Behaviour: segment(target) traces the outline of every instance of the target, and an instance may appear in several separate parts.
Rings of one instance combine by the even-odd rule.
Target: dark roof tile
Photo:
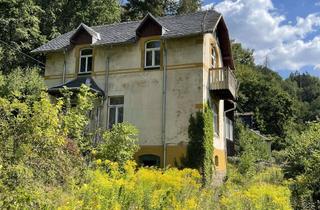
[[[155,18],[166,30],[162,37],[165,38],[181,37],[204,33],[207,32],[212,32],[215,28],[219,20],[220,20],[221,14],[213,10],[206,11],[202,11],[190,14],[175,16],[167,16]],[[100,34],[100,40],[98,40],[92,45],[107,45],[127,43],[134,42],[136,41],[136,30],[140,24],[141,20],[139,21],[133,21],[106,25],[87,27],[91,29],[95,32]],[[74,34],[76,30],[73,30],[54,39],[34,50],[31,52],[46,52],[62,50],[64,48],[70,46],[70,37]]]

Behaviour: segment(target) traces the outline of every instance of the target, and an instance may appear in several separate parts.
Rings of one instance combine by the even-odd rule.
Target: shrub
[[[253,177],[249,175],[243,175],[239,172],[235,166],[231,165],[228,171],[228,179],[224,186],[220,202],[221,209],[266,209],[270,210],[275,209],[292,209],[290,203],[290,198],[291,194],[289,188],[284,182],[283,178],[283,174],[280,168],[276,167],[268,167],[263,170],[259,172]]]
[[[61,208],[75,209],[214,209],[214,204],[211,191],[201,188],[201,177],[196,170],[189,169],[179,170],[174,168],[163,171],[161,169],[145,168],[136,169],[136,164],[130,161],[124,165],[125,172],[122,171],[117,163],[108,161],[100,162],[100,168],[90,172],[90,180],[85,184],[72,196],[61,205]]]
[[[203,183],[207,184],[211,183],[213,172],[213,166],[214,168],[213,159],[213,115],[212,111],[209,106],[205,106],[204,110],[200,112],[200,111],[195,114],[195,116],[191,115],[189,121],[188,136],[189,134],[189,141],[187,149],[187,154],[185,159],[183,162],[186,167],[197,169],[199,170],[203,177]]]
[[[98,146],[98,158],[105,159],[119,163],[120,165],[124,165],[128,160],[132,160],[134,155],[139,148],[138,143],[138,130],[132,125],[128,123],[118,123],[113,126],[111,130],[107,130],[103,135],[103,139]]]

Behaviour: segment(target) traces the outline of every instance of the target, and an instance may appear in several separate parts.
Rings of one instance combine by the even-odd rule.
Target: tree
[[[98,156],[100,159],[104,159],[119,163],[122,167],[128,160],[132,160],[135,153],[139,149],[138,142],[138,130],[132,125],[128,123],[120,123],[115,125],[114,125],[110,131],[109,130],[105,131],[103,135],[103,139],[98,146]]]
[[[38,5],[42,8],[43,12],[40,17],[41,22],[40,24],[41,32],[45,35],[50,39],[54,38],[59,35],[75,29],[80,23],[84,23],[90,26],[95,25],[99,25],[112,23],[120,21],[120,16],[121,8],[118,0],[94,0],[90,1],[64,0],[36,0]]]
[[[0,36],[0,71],[7,72],[19,66],[20,67],[34,66],[37,62],[29,57],[24,54],[30,55],[30,51],[44,42],[44,36],[40,34],[39,22],[39,18],[38,18],[42,11],[40,7],[35,4],[33,0],[2,0],[0,3],[0,29],[1,27]]]
[[[195,12],[199,10],[200,10],[201,6],[201,0],[179,0],[177,11],[178,14],[186,14]]]
[[[233,58],[235,63],[240,64],[251,66],[255,66],[253,54],[254,51],[250,49],[244,49],[241,44],[241,43],[232,42],[232,50]]]
[[[71,134],[80,134],[84,135],[84,131],[86,124],[79,124],[77,120],[82,119],[85,123],[88,122],[87,117],[88,112],[92,106],[90,100],[84,99],[89,95],[85,93],[89,90],[82,88],[78,106],[69,111],[62,100],[52,103],[47,93],[42,79],[36,70],[29,69],[24,71],[20,69],[12,72],[7,75],[0,75],[0,201],[0,209],[17,208],[40,209],[48,207],[52,199],[52,195],[46,192],[47,188],[56,193],[61,188],[71,187],[75,183],[80,183],[84,177],[83,162],[82,156],[80,152],[80,144],[83,137]],[[69,123],[69,119],[73,119],[73,124]]]
[[[320,203],[320,176],[319,178],[320,170],[320,139],[319,135],[320,131],[320,123],[311,123],[305,131],[291,139],[290,144],[285,150],[285,163],[284,167],[286,178],[292,178],[293,180],[291,187],[293,194],[293,203],[296,209],[302,209],[314,207],[316,209]]]
[[[147,0],[143,1],[139,0],[128,0],[126,4],[123,6],[124,10],[123,16],[122,19],[128,21],[135,20],[139,20],[143,18],[147,13],[151,13],[153,15],[157,17],[160,16],[164,16],[165,14],[166,0]]]
[[[139,20],[143,18],[147,13],[150,13],[156,17],[160,17],[166,15],[186,14],[198,11],[201,7],[201,0],[178,0],[180,1],[172,0],[143,0],[145,1],[137,0],[128,0],[126,4],[123,6],[124,10],[122,17],[122,19],[127,21],[134,20]]]

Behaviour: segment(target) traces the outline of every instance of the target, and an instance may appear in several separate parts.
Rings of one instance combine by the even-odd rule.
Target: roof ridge
[[[149,12],[146,14],[151,14],[154,18],[159,20],[167,18],[171,18],[187,16],[191,16],[195,14],[201,13],[205,13],[206,15],[209,11],[213,11],[217,13],[219,13],[216,10],[212,9],[208,10],[201,10],[191,13],[180,14],[174,15],[170,15],[160,16],[156,17],[152,15],[153,14]],[[136,23],[140,22],[144,19],[145,15],[143,18],[139,20],[135,20],[122,22],[118,22],[107,24],[98,25],[92,26],[88,26],[91,27],[101,27],[114,25],[118,25],[132,23]]]
[[[102,27],[115,25],[119,25],[131,23],[137,23],[143,21],[141,20],[135,20],[133,21],[128,21],[122,22],[118,22],[107,24],[98,25],[92,26],[90,27]]]

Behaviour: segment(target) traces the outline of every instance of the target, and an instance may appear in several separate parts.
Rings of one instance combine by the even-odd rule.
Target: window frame
[[[211,67],[213,68],[217,68],[218,61],[217,60],[217,52],[216,48],[213,44],[211,45],[210,58],[211,62],[209,63],[211,63]],[[214,57],[213,55],[214,52]]]
[[[93,48],[82,48],[81,50],[80,48],[79,63],[79,68],[78,73],[81,74],[91,73],[93,69]],[[82,58],[85,58],[86,59],[85,66],[85,71],[83,72],[81,72],[81,62]],[[91,55],[82,55],[82,51],[84,51],[85,50],[90,50],[92,51]],[[91,69],[92,70],[88,71],[88,59],[91,57],[92,58]]]
[[[159,68],[161,65],[161,41],[159,40],[148,40],[150,41],[146,41],[144,45],[144,68],[146,69]],[[147,52],[148,52],[151,51],[152,53],[152,64],[151,66],[147,66]],[[153,48],[147,48],[147,44],[151,42],[159,42],[159,47]],[[155,53],[157,51],[159,51],[159,65],[155,65],[156,58]]]
[[[213,123],[214,129],[213,127],[214,133],[215,136],[219,136],[219,111],[217,106],[213,101],[212,106],[213,119]]]
[[[110,127],[110,112],[111,108],[115,108],[115,122],[112,126],[119,123],[122,123],[124,118],[124,96],[110,96],[108,99],[108,114],[107,125],[107,129],[111,129],[113,127]],[[122,97],[123,99],[123,103],[121,104],[117,104],[113,105],[109,102],[111,102],[111,98],[118,98],[116,97]],[[122,122],[118,122],[119,113],[119,109],[121,108],[123,109],[122,118]]]

